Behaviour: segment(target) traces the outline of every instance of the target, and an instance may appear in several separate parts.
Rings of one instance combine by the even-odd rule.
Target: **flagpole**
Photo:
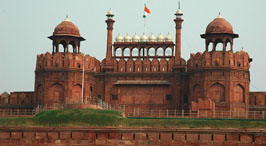
[[[146,18],[144,18],[144,33],[146,36]]]

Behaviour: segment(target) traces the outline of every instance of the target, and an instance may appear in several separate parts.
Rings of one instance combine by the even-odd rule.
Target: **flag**
[[[152,13],[150,11],[146,6],[146,4],[144,8],[144,13],[143,18],[146,18],[147,14],[148,14]]]

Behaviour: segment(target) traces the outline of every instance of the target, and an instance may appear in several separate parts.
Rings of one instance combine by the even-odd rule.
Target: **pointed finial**
[[[243,51],[245,49],[242,47],[241,51]]]
[[[178,5],[178,9],[176,13],[175,14],[177,18],[181,18],[182,14],[183,15],[180,8],[181,7],[180,2],[179,0]]]
[[[223,18],[221,14],[221,12],[218,13],[220,14],[216,17],[219,18]]]
[[[67,14],[66,17],[64,21],[70,21],[69,17],[68,16]]]

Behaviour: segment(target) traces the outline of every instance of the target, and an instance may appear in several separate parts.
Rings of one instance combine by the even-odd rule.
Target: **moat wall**
[[[108,145],[113,146],[119,145],[124,146],[130,145],[141,146],[149,145],[156,146],[175,146],[179,145],[202,146],[224,146],[222,145],[231,146],[266,146],[266,130],[254,129],[191,129],[185,129],[165,128],[161,129],[153,128],[2,128],[0,130],[0,146],[70,146],[92,146],[90,145],[104,146]]]

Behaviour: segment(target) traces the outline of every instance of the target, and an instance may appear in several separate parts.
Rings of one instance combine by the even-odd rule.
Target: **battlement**
[[[83,68],[83,55],[80,53],[56,53],[52,54],[49,52],[46,53],[37,55],[36,71],[43,70],[54,70],[58,69],[63,70],[61,69],[74,70],[82,70]],[[89,55],[85,55],[85,63],[84,67],[85,71],[90,72],[100,72],[100,63],[96,58]]]
[[[250,66],[250,63],[252,60],[249,56],[247,52],[243,51],[238,51],[234,53],[231,51],[209,51],[211,52],[206,51],[203,53],[199,52],[195,54],[191,54],[190,58],[188,61],[188,71],[191,70],[203,69],[212,68],[228,68],[245,70],[249,70]]]

